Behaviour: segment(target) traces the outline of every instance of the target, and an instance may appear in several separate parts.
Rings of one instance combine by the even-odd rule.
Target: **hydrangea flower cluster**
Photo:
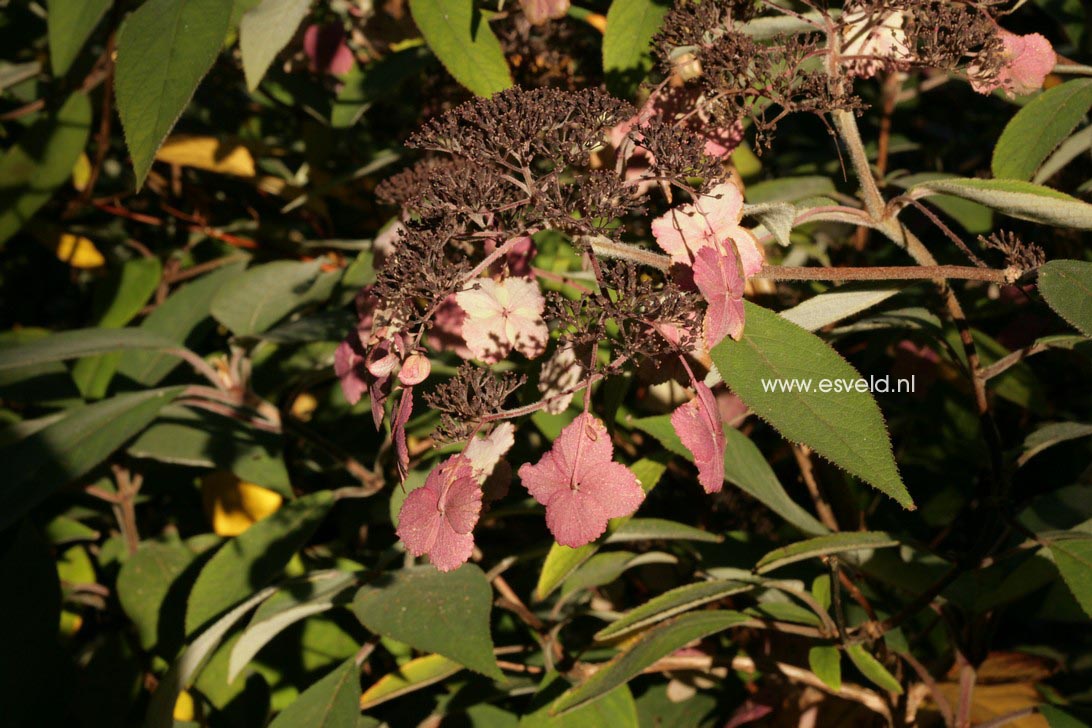
[[[748,209],[725,161],[742,136],[744,117],[751,116],[759,135],[788,112],[857,108],[852,79],[927,64],[951,70],[961,63],[977,91],[1025,92],[1038,85],[1053,64],[1053,52],[1040,36],[1017,37],[1000,30],[986,10],[972,3],[851,1],[839,19],[821,12],[813,33],[782,33],[760,43],[740,25],[753,18],[756,4],[737,0],[682,1],[669,15],[656,42],[666,75],[639,109],[599,91],[511,90],[462,105],[431,121],[408,142],[424,153],[422,160],[383,183],[376,194],[402,213],[376,240],[377,282],[357,295],[359,324],[336,351],[335,370],[351,404],[368,395],[377,428],[389,414],[397,470],[404,480],[411,463],[405,428],[414,410],[416,389],[442,418],[436,439],[465,443],[462,451],[441,461],[403,501],[397,531],[407,550],[445,570],[457,568],[474,554],[474,530],[484,509],[507,492],[514,471],[506,459],[516,440],[512,421],[541,410],[557,414],[569,409],[575,394],[584,391],[583,406],[540,460],[519,465],[519,482],[545,510],[546,525],[558,543],[575,548],[603,536],[611,519],[632,515],[646,495],[633,473],[615,459],[611,433],[592,408],[592,386],[630,367],[679,363],[694,396],[669,418],[684,446],[692,452],[702,488],[712,494],[723,488],[726,436],[713,391],[695,374],[721,340],[743,336],[746,281],[763,272],[765,253],[757,237],[743,222]],[[546,234],[564,240],[582,258],[583,271],[537,269],[539,245]],[[551,17],[568,3],[523,2],[525,13]],[[433,361],[462,362],[451,378],[432,377]],[[827,58],[818,70],[806,66],[808,58]],[[770,101],[781,109],[770,118]]]

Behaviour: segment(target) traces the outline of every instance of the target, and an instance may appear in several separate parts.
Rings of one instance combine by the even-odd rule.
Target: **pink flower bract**
[[[671,422],[682,443],[693,455],[698,470],[699,480],[706,493],[717,493],[723,488],[724,474],[724,457],[726,446],[726,439],[716,400],[710,388],[700,381],[693,379],[696,395],[694,399],[676,409],[671,418]]]
[[[547,326],[542,317],[545,301],[535,281],[514,277],[498,281],[488,278],[475,280],[456,295],[456,304],[468,314],[461,329],[467,346],[475,357],[487,363],[495,363],[506,357],[513,349],[530,358],[535,358],[544,352],[548,336]]]
[[[465,563],[472,553],[474,541],[472,531],[478,520],[482,503],[482,489],[475,479],[470,462],[460,454],[445,461],[431,471],[423,486],[408,494],[400,511],[397,533],[409,552],[416,556],[427,555],[439,571],[450,571]]]
[[[743,297],[745,282],[734,255],[720,253],[711,248],[704,248],[698,252],[693,268],[694,282],[701,294],[708,304],[704,320],[704,338],[706,346],[710,349],[727,336],[738,340],[742,335],[744,323],[744,312]]]
[[[470,461],[475,479],[483,486],[485,500],[490,501],[498,500],[507,494],[512,472],[511,467],[503,458],[514,444],[515,426],[509,422],[503,422],[495,427],[487,437],[475,437],[463,451],[463,455]]]
[[[605,532],[609,519],[632,515],[644,500],[644,493],[637,479],[629,469],[613,460],[613,446],[605,425],[591,414],[583,413],[564,428],[551,449],[537,464],[524,464],[518,472],[523,484],[534,498],[546,507],[547,526],[559,544],[577,548],[594,540]]]
[[[400,481],[404,482],[408,473],[409,459],[408,445],[405,428],[413,409],[413,386],[404,388],[391,424],[392,434],[397,460],[397,469]]]
[[[967,68],[971,78],[971,84],[975,91],[986,94],[1000,88],[1010,97],[1029,94],[1041,88],[1047,75],[1053,70],[1057,59],[1055,51],[1049,41],[1039,34],[1018,35],[1002,30],[1001,37],[1005,47],[1004,52],[1007,62],[994,78],[975,80],[975,66]]]
[[[737,186],[726,182],[713,188],[709,193],[699,196],[695,202],[678,206],[652,222],[652,232],[658,243],[674,262],[688,267],[698,252],[704,248],[712,248],[723,253],[737,252],[743,265],[743,274],[748,277],[757,274],[763,265],[764,255],[752,233],[739,224],[742,216],[743,197]]]

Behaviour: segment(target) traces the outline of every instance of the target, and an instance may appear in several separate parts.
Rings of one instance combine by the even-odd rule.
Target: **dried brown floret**
[[[497,374],[488,369],[477,367],[471,364],[463,364],[451,379],[437,386],[433,392],[424,395],[427,405],[441,413],[441,422],[438,432],[438,438],[445,441],[465,440],[470,437],[473,431],[484,417],[500,412],[509,399],[526,381],[526,377],[509,373]]]

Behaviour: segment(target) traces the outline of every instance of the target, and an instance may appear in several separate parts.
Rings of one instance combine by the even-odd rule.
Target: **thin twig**
[[[1009,283],[1006,271],[987,268],[935,264],[933,265],[853,267],[819,267],[765,266],[753,277],[774,280],[796,280],[847,281],[864,280],[873,281],[896,280],[927,280],[946,279],[983,281],[1001,284]]]
[[[823,497],[814,474],[814,469],[810,449],[803,445],[793,444],[792,449],[794,456],[801,471],[802,477],[812,499],[821,522],[833,531],[839,531],[840,529],[832,509]]]

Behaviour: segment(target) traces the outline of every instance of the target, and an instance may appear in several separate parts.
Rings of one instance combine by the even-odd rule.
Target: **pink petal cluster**
[[[532,359],[543,353],[548,339],[548,328],[542,317],[545,301],[536,283],[532,280],[516,277],[510,277],[499,281],[489,278],[474,280],[455,296],[456,303],[467,314],[462,326],[462,333],[467,347],[475,357],[487,363],[495,363],[506,358],[513,349]]]
[[[644,500],[644,493],[637,479],[629,469],[613,460],[613,446],[604,423],[589,413],[582,413],[564,428],[549,452],[536,465],[525,464],[518,470],[522,483],[536,500],[545,506],[547,526],[559,544],[575,548],[593,541],[604,533],[610,519],[632,515]]]
[[[570,6],[570,0],[520,0],[520,4],[529,22],[533,25],[541,25],[552,19],[556,19],[566,16]]]
[[[661,248],[669,255],[674,263],[691,268],[697,287],[709,305],[704,319],[704,338],[706,346],[711,348],[727,335],[737,339],[742,335],[744,320],[742,299],[746,278],[756,274],[762,269],[764,254],[754,235],[740,225],[743,202],[742,194],[734,184],[724,183],[697,198],[694,203],[678,206],[652,222],[652,232]]]
[[[738,340],[743,332],[745,313],[743,302],[745,279],[740,271],[737,259],[731,254],[718,253],[711,248],[703,248],[698,253],[692,267],[694,283],[707,303],[707,308],[703,323],[703,338],[706,345],[710,349],[726,337]]]
[[[1002,90],[1011,98],[1032,93],[1042,87],[1046,77],[1053,69],[1057,58],[1052,46],[1046,38],[1039,34],[1018,35],[1002,30],[1001,37],[1004,44],[1004,55],[1007,61],[998,74],[990,78],[976,78],[976,69],[974,65],[968,68],[972,88],[979,93],[988,94],[998,89]]]
[[[722,490],[724,478],[724,458],[726,447],[726,438],[715,397],[708,386],[692,377],[692,383],[697,393],[694,399],[675,410],[671,417],[671,422],[682,443],[693,454],[699,475],[699,481],[706,493],[714,493]]]
[[[482,504],[482,491],[469,460],[460,454],[445,461],[431,471],[423,486],[408,494],[400,511],[397,533],[409,552],[416,556],[427,555],[439,571],[451,571],[466,562],[472,554],[474,542],[472,531],[478,520]]]
[[[904,26],[906,18],[902,11],[870,11],[855,3],[848,6],[842,16],[841,55],[847,57],[843,63],[851,75],[869,78],[882,70],[897,70],[906,66],[913,56],[907,44],[907,38]]]

